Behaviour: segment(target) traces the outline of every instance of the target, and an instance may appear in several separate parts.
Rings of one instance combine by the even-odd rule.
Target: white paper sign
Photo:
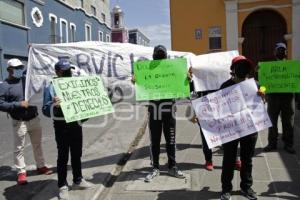
[[[229,51],[227,52],[223,52],[207,54],[203,55],[195,56],[191,58],[191,63],[193,75],[194,86],[196,91],[216,90],[220,88],[221,84],[230,78],[230,70],[231,62],[234,57],[238,56],[238,51]]]
[[[207,95],[201,98],[192,101],[193,107],[198,118],[209,148],[212,148],[262,130],[272,126],[264,104],[260,96],[257,95],[257,86],[253,78],[240,83]]]

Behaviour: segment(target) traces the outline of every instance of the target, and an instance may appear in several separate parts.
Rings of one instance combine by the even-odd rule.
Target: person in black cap
[[[240,185],[241,191],[246,198],[255,200],[257,197],[255,192],[251,188],[253,184],[252,173],[252,158],[254,155],[256,142],[258,136],[257,132],[232,141],[231,141],[222,145],[224,154],[223,155],[222,172],[221,179],[222,187],[221,200],[231,200],[232,181],[234,174],[234,168],[236,163],[236,159],[238,147],[240,143],[240,157],[242,165],[241,166],[240,173],[241,181]],[[233,77],[222,84],[220,89],[223,89],[239,83],[245,80],[250,77],[253,73],[254,68],[252,61],[251,61],[243,56],[236,56],[232,61],[232,72]],[[264,96],[262,93],[258,93],[259,95]]]
[[[294,127],[295,105],[295,93],[273,93],[271,94],[267,94],[267,99],[268,105],[267,110],[271,120],[273,126],[269,128],[268,137],[268,145],[264,149],[265,152],[269,152],[277,149],[278,128],[277,126],[279,115],[281,115],[283,133],[282,134],[282,139],[284,143],[284,150],[291,154],[297,153],[293,147],[294,141]],[[287,49],[285,43],[277,43],[275,49],[275,56],[277,61],[284,60],[287,58]]]
[[[149,182],[160,174],[159,167],[159,161],[160,147],[161,135],[163,131],[166,142],[166,148],[168,159],[168,174],[177,178],[185,178],[184,174],[177,168],[176,163],[175,155],[176,149],[176,143],[175,139],[176,135],[175,105],[175,100],[171,99],[165,99],[163,100],[151,100],[148,108],[149,118],[149,122],[150,138],[151,142],[150,147],[150,151],[151,163],[154,169],[145,177],[145,182]],[[154,48],[153,56],[153,60],[158,60],[167,59],[167,50],[163,45],[159,45]]]
[[[65,200],[69,199],[68,190],[69,190],[67,180],[67,167],[69,156],[69,151],[71,156],[71,163],[73,175],[73,182],[72,189],[87,189],[92,187],[92,184],[83,179],[82,172],[81,162],[82,150],[82,142],[83,144],[82,135],[82,126],[77,122],[66,123],[62,110],[60,106],[60,99],[56,95],[52,84],[44,89],[44,97],[42,111],[45,116],[53,118],[54,129],[58,152],[57,165],[58,184],[59,190],[59,199],[63,199]],[[72,76],[71,66],[68,58],[62,57],[55,65],[55,70],[57,78],[68,77]]]
[[[40,120],[38,114],[37,107],[29,104],[29,102],[25,100],[24,94],[25,90],[25,85],[24,66],[22,62],[17,58],[13,58],[8,61],[7,71],[9,75],[7,79],[0,85],[0,110],[6,112],[11,116],[14,135],[14,159],[15,165],[17,172],[17,183],[20,185],[26,184],[27,182],[26,166],[24,156],[25,140],[27,133],[30,137],[35,160],[37,165],[37,169],[38,173],[50,175],[54,172],[48,168],[45,164],[44,157],[42,149],[42,129],[40,125]]]

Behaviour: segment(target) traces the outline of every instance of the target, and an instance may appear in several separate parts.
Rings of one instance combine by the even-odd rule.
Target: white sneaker
[[[69,194],[68,190],[69,190],[68,186],[63,186],[59,188],[59,199],[62,200],[69,200]]]
[[[152,171],[152,172],[149,173],[146,177],[144,181],[147,182],[151,182],[152,180],[153,179],[158,176],[159,176],[160,172],[159,169],[154,168]]]
[[[79,184],[74,183],[73,182],[72,189],[77,190],[83,190],[92,188],[92,187],[95,185],[89,182],[84,179],[83,178]]]
[[[172,167],[174,168],[169,169],[168,173],[169,175],[180,179],[184,179],[185,177],[185,176],[182,171],[178,170],[178,168],[176,167]]]

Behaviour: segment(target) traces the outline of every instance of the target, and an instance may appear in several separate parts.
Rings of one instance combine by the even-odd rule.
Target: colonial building
[[[111,41],[111,31],[110,0],[0,0],[0,80],[6,77],[6,63],[8,59],[16,57],[26,63],[28,56],[28,46],[32,43],[59,43],[96,40],[105,41]]]
[[[217,51],[233,50],[238,49],[240,53],[252,59],[256,62],[264,60],[272,60],[275,43],[280,42],[286,42],[288,49],[288,55],[290,59],[300,59],[300,0],[200,0],[188,0],[182,1],[174,0],[170,0],[172,49],[180,51],[189,51],[198,54],[202,54]]]
[[[123,10],[119,7],[121,6],[116,5],[112,10],[111,14],[112,22],[112,42],[117,42],[124,43],[128,42],[134,44],[142,45],[145,46],[149,46],[150,41],[147,36],[146,36],[138,29],[134,29],[128,30],[125,25],[124,14]]]

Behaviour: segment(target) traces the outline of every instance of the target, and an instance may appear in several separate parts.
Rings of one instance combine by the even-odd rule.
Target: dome
[[[123,12],[119,5],[116,5],[113,9],[113,13],[123,13]]]

